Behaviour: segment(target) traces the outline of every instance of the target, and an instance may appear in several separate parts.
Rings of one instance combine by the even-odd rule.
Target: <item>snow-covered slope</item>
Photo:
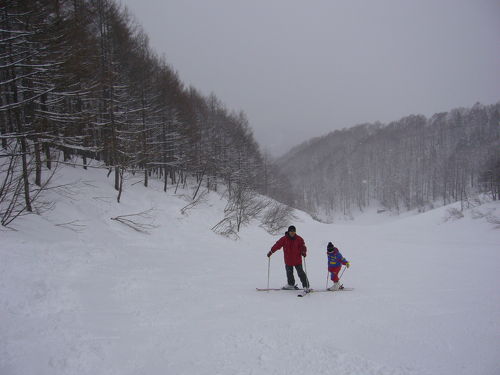
[[[316,293],[298,299],[295,291],[255,292],[256,287],[266,287],[268,271],[267,251],[279,237],[269,235],[256,224],[243,229],[239,242],[216,235],[209,228],[221,219],[224,201],[213,192],[205,203],[183,215],[179,210],[188,203],[170,192],[162,193],[160,184],[146,189],[130,180],[121,203],[117,205],[112,185],[102,171],[63,168],[57,182],[75,182],[70,187],[51,193],[58,205],[45,216],[27,216],[15,222],[16,231],[2,230],[0,252],[0,375],[26,374],[289,374],[451,374],[500,374],[500,326],[500,232],[484,221],[467,218],[443,223],[446,208],[377,225],[328,225],[315,222],[299,211],[295,226],[308,245],[307,270],[313,288],[324,288],[327,280],[325,247],[331,240],[353,264],[344,274],[343,283],[356,289],[352,292]],[[141,219],[156,226],[145,235],[109,218],[152,209],[153,220]],[[279,252],[270,259],[270,286],[279,287],[286,283],[282,256]],[[496,203],[489,208],[499,211]]]

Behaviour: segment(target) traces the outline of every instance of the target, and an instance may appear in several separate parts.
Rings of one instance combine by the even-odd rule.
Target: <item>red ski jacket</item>
[[[305,256],[307,251],[303,238],[297,235],[290,237],[286,231],[285,235],[278,240],[271,249],[272,253],[273,253],[282,248],[284,252],[284,261],[286,265],[291,266],[302,265],[302,255]]]

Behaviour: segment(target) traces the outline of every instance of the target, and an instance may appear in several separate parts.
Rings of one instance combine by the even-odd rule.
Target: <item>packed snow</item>
[[[211,229],[222,217],[226,199],[212,191],[204,202],[182,214],[180,210],[190,202],[181,195],[192,196],[192,190],[163,192],[159,181],[144,189],[137,178],[129,178],[121,203],[116,203],[116,193],[103,170],[64,167],[59,170],[56,185],[69,184],[49,192],[45,199],[57,204],[43,215],[24,216],[0,232],[0,375],[42,374],[149,374],[294,374],[491,375],[500,374],[500,231],[487,221],[467,214],[462,219],[445,221],[447,206],[421,214],[397,217],[374,214],[348,224],[321,224],[298,210],[293,223],[309,248],[305,266],[313,289],[324,289],[327,283],[326,244],[331,240],[351,263],[340,280],[355,291],[315,293],[297,299],[297,291],[258,292],[255,287],[267,287],[269,265],[271,288],[287,284],[281,250],[268,259],[265,254],[279,237],[268,234],[255,222],[243,228],[237,241],[217,235]],[[144,234],[110,218],[141,212],[153,208],[149,218],[130,218],[152,226]],[[499,214],[498,202],[490,202],[481,208]]]

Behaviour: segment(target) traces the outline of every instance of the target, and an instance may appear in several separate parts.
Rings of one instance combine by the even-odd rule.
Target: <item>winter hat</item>
[[[330,241],[327,246],[327,251],[329,252],[333,252],[334,250],[334,246]]]
[[[292,225],[288,227],[288,232],[296,232],[296,230],[295,226]]]

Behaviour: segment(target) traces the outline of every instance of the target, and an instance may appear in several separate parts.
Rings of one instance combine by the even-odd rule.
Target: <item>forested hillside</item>
[[[425,209],[432,204],[467,200],[477,192],[488,192],[493,199],[498,199],[500,182],[499,104],[484,106],[478,104],[470,109],[457,109],[430,117],[410,116],[389,124],[366,124],[335,132],[296,147],[281,159],[279,168],[260,150],[244,112],[229,111],[214,94],[205,97],[192,87],[186,87],[168,62],[149,47],[148,37],[125,10],[113,0],[11,0],[0,4],[0,221],[5,227],[23,213],[40,211],[44,208],[40,198],[58,164],[77,159],[82,168],[103,168],[112,180],[120,202],[129,174],[142,175],[145,188],[151,178],[163,180],[165,191],[168,185],[194,186],[193,201],[198,197],[202,184],[209,192],[224,184],[230,198],[227,218],[232,231],[240,226],[252,212],[260,209],[252,199],[256,192],[272,197],[321,217],[330,217],[337,211],[349,216],[355,210],[362,210],[375,202],[391,210]],[[228,219],[237,212],[238,219]]]
[[[228,187],[229,195],[240,200],[233,204],[241,206],[241,199],[256,191],[272,195],[284,183],[284,179],[271,179],[279,174],[261,154],[244,113],[229,111],[213,94],[205,98],[193,87],[186,88],[173,68],[149,47],[147,36],[126,11],[113,0],[36,0],[30,1],[10,0],[0,5],[0,219],[2,225],[7,225],[22,213],[37,211],[37,201],[58,164],[78,155],[82,168],[93,167],[108,169],[120,202],[128,174],[141,174],[146,188],[150,178],[161,179],[167,185],[205,184],[208,190],[216,190],[220,182]]]
[[[296,206],[326,220],[331,219],[337,212],[348,216],[375,203],[394,211],[418,209],[422,211],[436,204],[446,204],[458,201],[467,202],[479,192],[487,193],[494,200],[500,199],[500,103],[487,106],[477,104],[469,109],[455,109],[449,112],[438,113],[429,118],[413,115],[388,124],[365,124],[334,132],[299,145],[279,160],[280,166],[292,183]]]

